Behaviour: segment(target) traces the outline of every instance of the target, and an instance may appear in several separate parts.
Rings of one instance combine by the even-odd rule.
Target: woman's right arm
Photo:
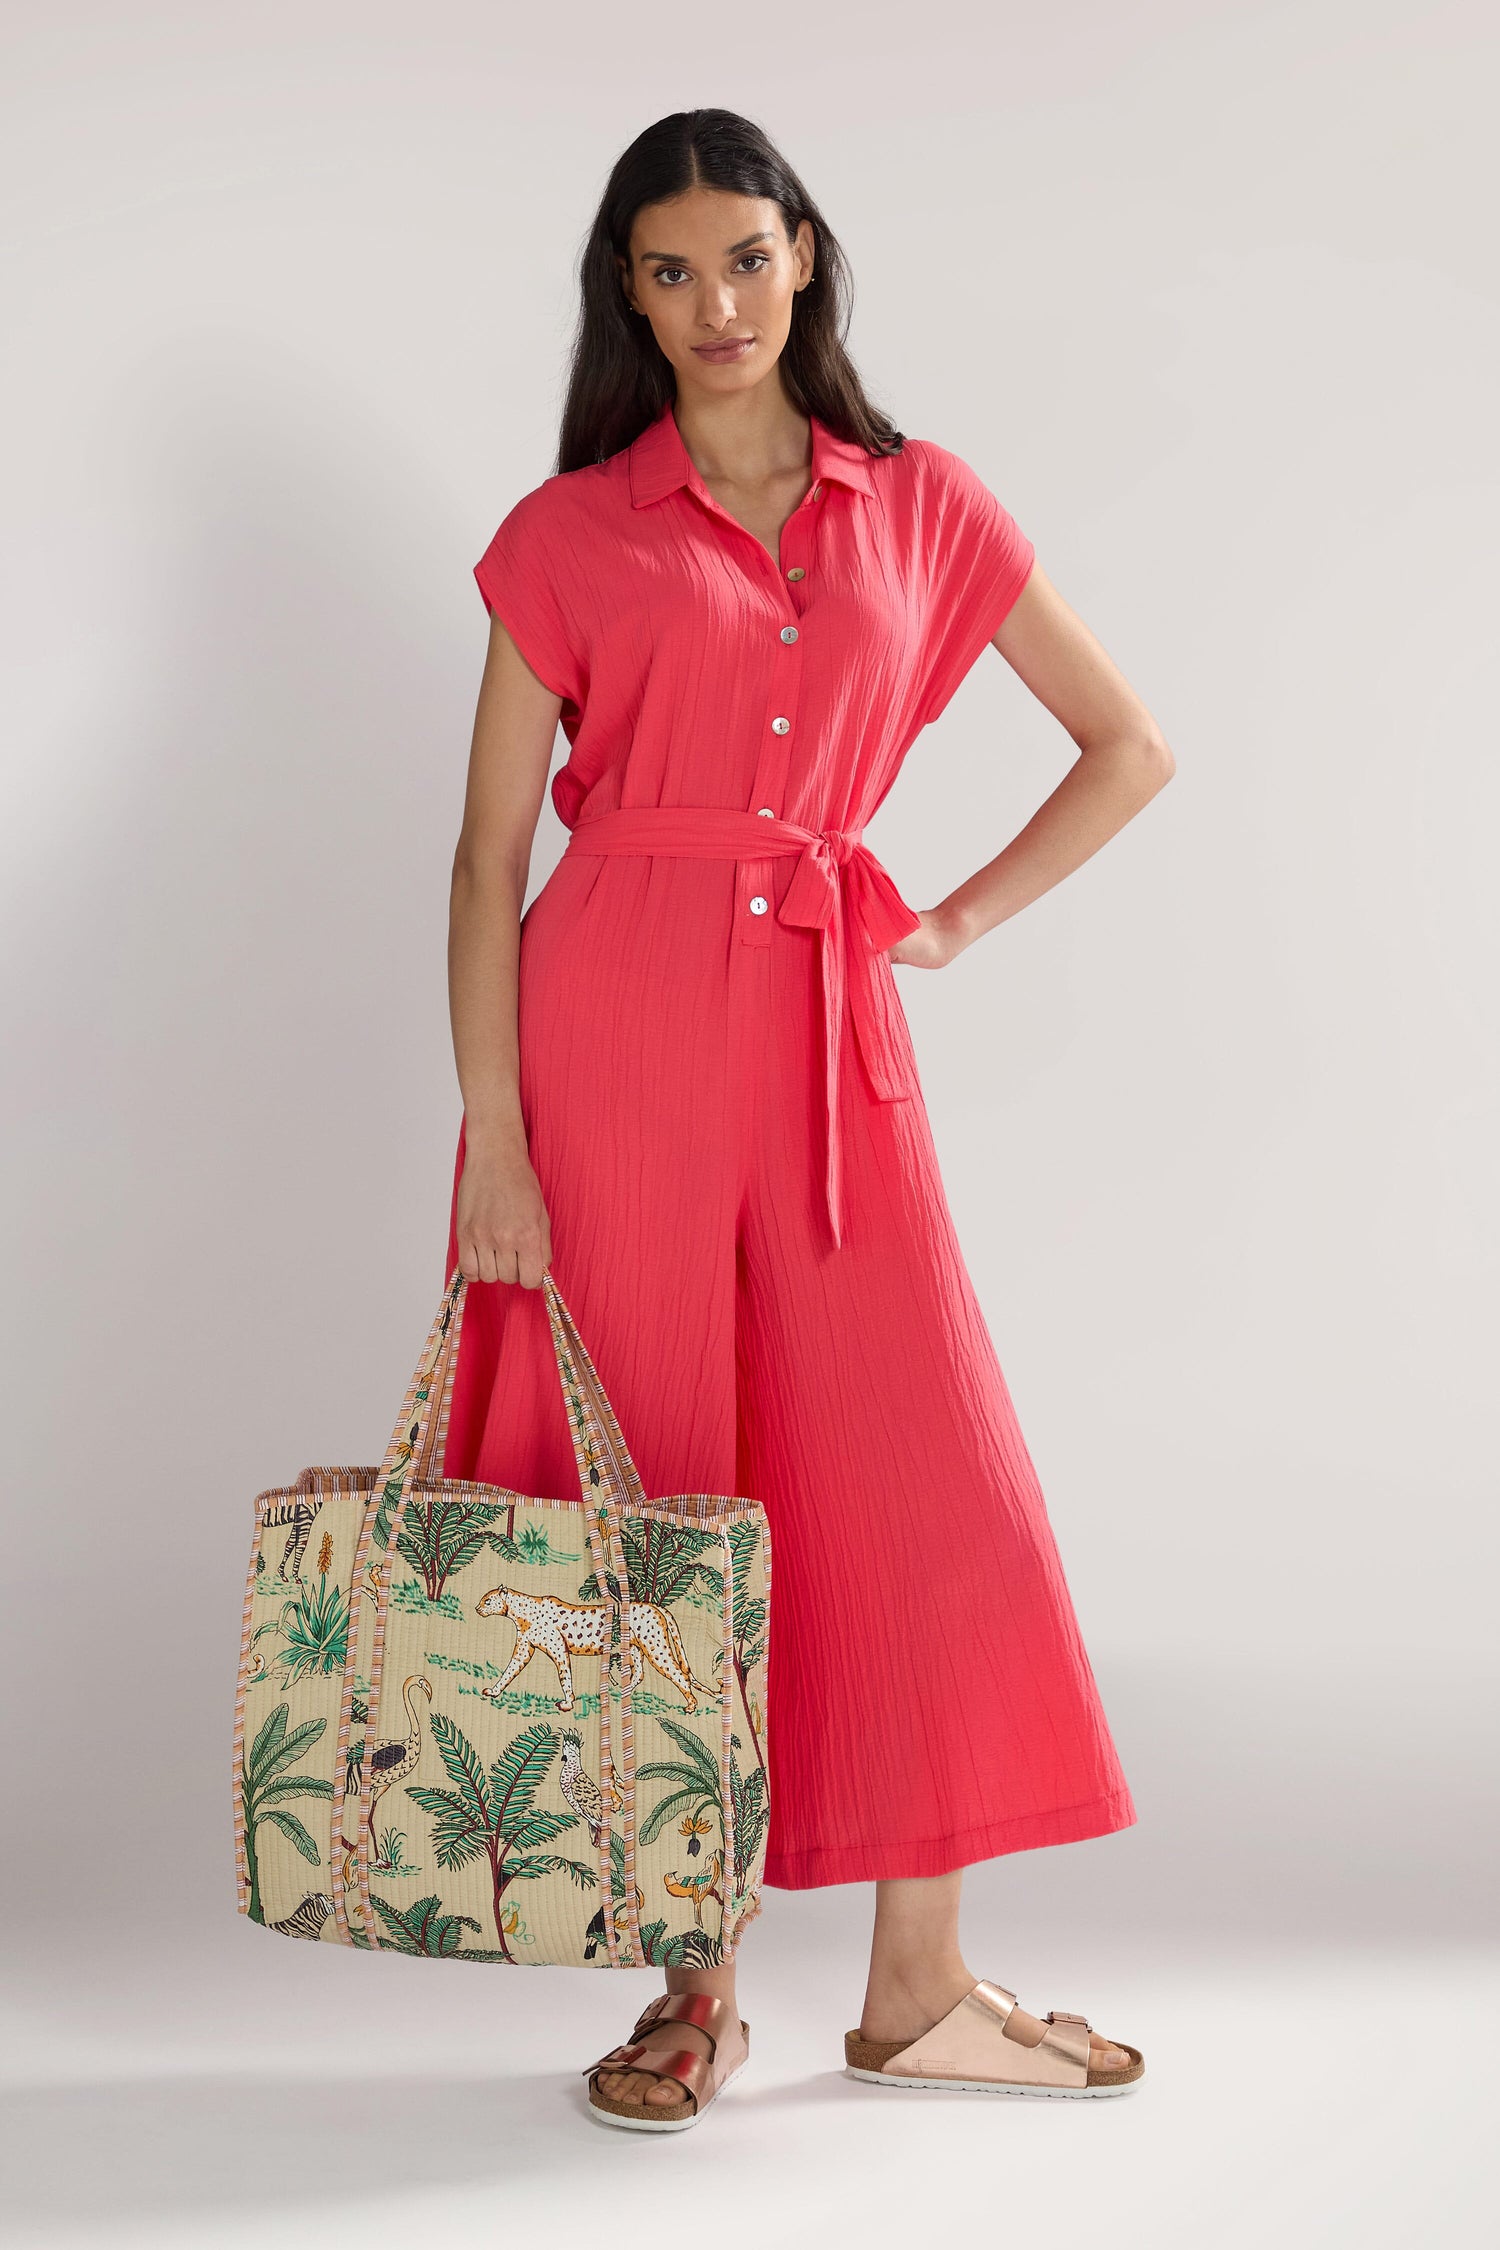
[[[461,830],[453,863],[448,954],[450,1017],[464,1112],[465,1154],[456,1207],[458,1267],[470,1280],[505,1281],[538,1288],[552,1253],[548,1217],[528,1153],[519,1093],[518,978],[520,923],[534,835],[546,784],[562,701],[531,671],[498,617],[492,615],[489,647],[479,694]]]

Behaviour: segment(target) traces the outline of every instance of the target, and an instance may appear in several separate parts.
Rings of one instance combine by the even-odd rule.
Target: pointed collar
[[[670,401],[628,449],[632,504],[638,508],[652,503],[683,486],[705,499],[711,497],[680,435]],[[869,452],[856,442],[837,437],[816,415],[809,415],[812,435],[811,471],[814,484],[833,482],[867,495],[872,490]]]

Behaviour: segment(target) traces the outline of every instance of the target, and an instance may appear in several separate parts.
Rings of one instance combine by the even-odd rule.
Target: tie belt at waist
[[[892,1101],[908,1095],[895,1019],[899,1004],[890,978],[881,974],[879,955],[922,923],[901,896],[888,872],[861,841],[861,831],[813,830],[763,815],[718,807],[629,807],[580,821],[571,832],[568,852],[742,860],[797,856],[798,862],[776,916],[783,924],[818,930],[824,1027],[826,1147],[825,1197],[834,1244],[841,1245],[842,1164],[838,1115],[839,1063],[846,992],[858,1047],[877,1100]]]

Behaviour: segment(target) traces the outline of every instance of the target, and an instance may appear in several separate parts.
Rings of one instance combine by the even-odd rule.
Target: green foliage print
[[[496,1505],[458,1499],[429,1500],[413,1499],[407,1506],[397,1544],[399,1552],[417,1573],[428,1601],[435,1605],[442,1603],[448,1578],[469,1565],[483,1550],[502,1510]]]
[[[534,1567],[569,1566],[581,1560],[577,1552],[564,1552],[553,1546],[547,1527],[529,1520],[512,1542],[495,1538],[491,1543],[504,1558]]]
[[[619,1526],[631,1598],[661,1607],[686,1598],[696,1588],[722,1600],[719,1534],[638,1518],[623,1518]],[[580,1583],[577,1600],[597,1599],[598,1584],[592,1575]],[[699,1559],[712,1550],[714,1560],[706,1564]]]
[[[375,1864],[383,1874],[390,1876],[410,1876],[420,1873],[421,1869],[405,1858],[406,1833],[392,1826],[379,1830]]]
[[[519,1732],[487,1771],[465,1733],[444,1713],[434,1710],[429,1727],[452,1786],[448,1789],[406,1784],[407,1795],[433,1820],[432,1839],[439,1867],[450,1871],[482,1855],[488,1861],[499,1958],[513,1961],[507,1940],[514,1931],[515,1913],[507,1908],[504,1895],[513,1883],[563,1872],[583,1890],[598,1883],[592,1868],[544,1848],[579,1824],[577,1816],[540,1809],[534,1802],[561,1747],[556,1729],[542,1722]]]
[[[665,1781],[670,1786],[641,1822],[638,1839],[643,1846],[654,1842],[670,1821],[676,1820],[687,1841],[687,1857],[698,1857],[703,1836],[714,1830],[723,1832],[720,1767],[712,1750],[687,1727],[663,1714],[657,1721],[683,1754],[679,1759],[646,1761],[637,1768],[637,1781]],[[731,1734],[730,1779],[733,1865],[738,1884],[755,1860],[765,1836],[769,1818],[767,1779],[763,1764],[744,1777],[735,1753],[743,1748],[739,1734]],[[720,1896],[700,1868],[677,1880],[677,1895],[697,1897],[696,1911],[706,1895]],[[726,1905],[732,1919],[736,1919],[746,1894],[738,1888]]]
[[[667,1938],[665,1921],[660,1919],[649,1924],[642,1924],[639,1932],[646,1964],[685,1967],[707,1967],[716,1965],[724,1959],[722,1943],[702,1928],[696,1927]]]
[[[665,1918],[638,1924],[643,1965],[712,1966],[724,1959],[721,1942],[700,1926],[668,1937]],[[626,1901],[623,1842],[618,1834],[611,1834],[611,1909],[618,1943],[625,1961],[633,1966]],[[605,1910],[601,1905],[586,1928],[583,1960],[592,1961],[606,1947]],[[635,1895],[638,1917],[643,1901],[638,1886]]]
[[[406,1578],[397,1582],[391,1590],[390,1609],[404,1613],[427,1616],[440,1615],[454,1621],[461,1621],[463,1616],[462,1606],[457,1596],[448,1592],[443,1593],[435,1602],[428,1597],[422,1584],[416,1578]]]
[[[264,1821],[276,1826],[310,1865],[322,1864],[316,1844],[300,1820],[287,1807],[292,1800],[311,1798],[332,1799],[332,1783],[318,1777],[293,1775],[290,1770],[323,1734],[328,1722],[323,1718],[311,1719],[288,1731],[289,1707],[284,1701],[273,1709],[249,1746],[242,1751],[241,1796],[249,1887],[248,1917],[264,1924],[255,1833]]]
[[[481,1924],[466,1915],[443,1915],[440,1900],[435,1894],[417,1901],[407,1908],[398,1908],[376,1894],[370,1894],[383,1926],[384,1948],[419,1957],[450,1958],[460,1953],[465,1928],[479,1934]]]
[[[764,1662],[767,1650],[768,1604],[763,1596],[750,1596],[749,1576],[760,1540],[760,1527],[755,1519],[745,1519],[729,1527],[733,1580],[734,1638],[732,1648],[732,1665],[740,1702],[759,1768],[761,1804],[768,1804],[768,1782],[758,1713],[751,1706],[748,1675]],[[743,1868],[752,1855],[736,1850],[736,1864]]]
[[[505,1561],[536,1567],[576,1564],[580,1557],[554,1548],[547,1528],[533,1522],[524,1522],[518,1535],[514,1534],[515,1504],[499,1505],[458,1498],[439,1500],[414,1499],[407,1506],[397,1544],[399,1552],[418,1574],[418,1581],[403,1581],[394,1594],[398,1606],[416,1609],[415,1594],[444,1614],[458,1617],[463,1613],[456,1599],[446,1593],[447,1581],[474,1561],[486,1546]]]
[[[342,1586],[321,1573],[315,1585],[304,1581],[295,1597],[284,1601],[277,1617],[258,1626],[251,1638],[257,1641],[268,1635],[280,1635],[283,1645],[270,1661],[280,1674],[279,1684],[284,1688],[303,1678],[342,1672],[347,1656],[350,1608]]]
[[[430,1399],[456,1309],[456,1296],[450,1293],[439,1316],[434,1350],[419,1377],[413,1394],[412,1417],[395,1449],[391,1472],[381,1490],[381,1498],[372,1532],[366,1579],[372,1591],[378,1591],[380,1572],[387,1558],[392,1525],[398,1511],[414,1455],[425,1408]]]

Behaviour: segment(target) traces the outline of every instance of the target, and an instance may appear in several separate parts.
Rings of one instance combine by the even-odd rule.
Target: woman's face
[[[789,334],[794,298],[813,272],[813,229],[805,218],[790,243],[776,203],[699,187],[671,200],[640,208],[631,231],[629,260],[618,261],[627,302],[649,321],[659,347],[674,368],[680,385],[716,395],[750,389],[773,370]]]

